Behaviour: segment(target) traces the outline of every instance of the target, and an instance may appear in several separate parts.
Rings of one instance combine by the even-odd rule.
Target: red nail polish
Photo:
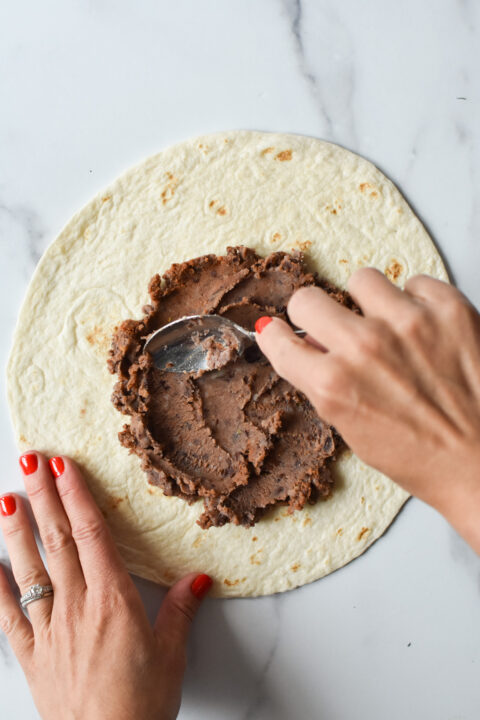
[[[7,516],[13,515],[16,510],[16,501],[14,495],[6,495],[1,497],[0,498],[0,508],[2,515]]]
[[[56,478],[60,477],[63,473],[65,468],[63,460],[61,457],[54,457],[49,459],[49,465],[54,476]]]
[[[194,580],[191,585],[191,591],[199,600],[203,598],[207,593],[213,584],[213,580],[209,576],[205,574],[199,574]]]
[[[38,467],[38,459],[36,453],[27,453],[20,456],[19,461],[21,467],[25,475],[29,475],[36,471]]]
[[[259,334],[263,331],[268,324],[272,321],[272,317],[268,316],[263,316],[259,318],[258,318],[255,324],[255,331]]]

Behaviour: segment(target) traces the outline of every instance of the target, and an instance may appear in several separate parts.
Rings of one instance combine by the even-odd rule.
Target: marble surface
[[[318,136],[344,145],[372,160],[397,183],[432,233],[457,284],[480,306],[480,225],[480,3],[475,0],[191,0],[130,2],[126,0],[15,0],[0,8],[0,293],[1,361],[4,365],[19,305],[39,256],[73,212],[129,165],[173,142],[203,132],[235,128],[289,131]],[[181,720],[385,719],[470,720],[480,717],[480,561],[435,511],[412,499],[384,538],[357,561],[319,582],[284,595],[254,600],[206,601],[192,635]],[[37,717],[20,669],[3,636],[0,640],[1,720]],[[4,395],[0,415],[1,491],[22,488]],[[137,582],[152,616],[164,591],[146,582]]]

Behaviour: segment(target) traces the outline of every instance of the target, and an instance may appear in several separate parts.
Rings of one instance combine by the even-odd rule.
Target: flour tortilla
[[[352,272],[365,264],[379,268],[400,286],[412,274],[426,273],[447,281],[447,273],[428,234],[393,184],[372,164],[345,149],[316,139],[293,135],[235,131],[196,138],[169,148],[129,170],[76,214],[44,254],[33,277],[19,317],[8,367],[9,401],[19,447],[72,456],[86,471],[89,485],[108,522],[129,571],[168,586],[192,569],[205,572],[215,578],[214,593],[218,596],[258,596],[287,590],[323,577],[358,556],[385,531],[409,495],[348,451],[336,464],[336,486],[332,498],[289,516],[284,508],[276,508],[251,529],[230,525],[204,531],[195,523],[203,504],[190,505],[149,485],[137,459],[121,447],[116,435],[126,421],[109,402],[114,380],[105,365],[113,328],[127,317],[141,318],[150,277],[176,263],[207,253],[224,254],[228,245],[246,244],[264,256],[276,250],[304,249],[309,266],[343,288]]]

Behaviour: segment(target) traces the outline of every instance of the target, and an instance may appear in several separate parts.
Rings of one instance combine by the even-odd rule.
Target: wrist
[[[460,446],[449,452],[449,458],[455,460],[447,465],[442,473],[442,482],[437,484],[434,500],[430,504],[442,514],[445,518],[470,545],[480,555],[480,450],[475,447],[465,447],[465,443]]]

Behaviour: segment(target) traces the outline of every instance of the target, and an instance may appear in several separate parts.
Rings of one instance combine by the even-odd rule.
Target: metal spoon
[[[230,336],[228,346],[232,347],[232,340],[234,340],[234,348],[239,356],[248,348],[254,346],[256,342],[254,332],[248,331],[236,323],[222,316],[211,314],[186,316],[167,324],[149,336],[143,349],[152,355],[155,367],[161,370],[172,372],[195,372],[217,368],[211,366],[210,351],[207,346],[210,339],[221,346],[227,348],[227,341]],[[307,333],[302,330],[296,330],[296,335],[303,336]]]

